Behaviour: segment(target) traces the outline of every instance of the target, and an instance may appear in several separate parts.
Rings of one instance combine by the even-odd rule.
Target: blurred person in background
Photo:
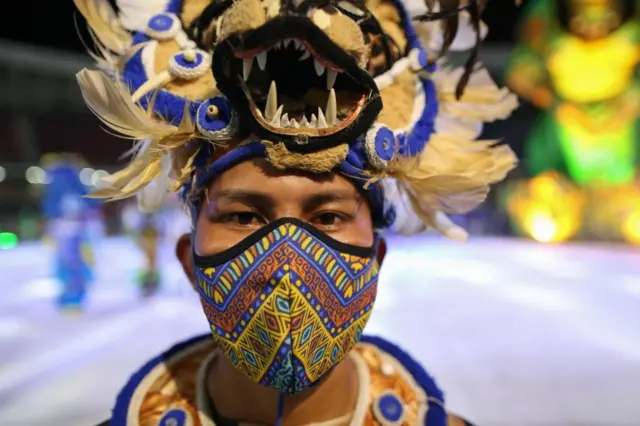
[[[160,247],[166,223],[161,211],[149,212],[142,212],[136,202],[131,202],[124,205],[122,212],[122,220],[126,230],[141,250],[144,258],[144,263],[137,275],[137,282],[143,297],[149,297],[157,293],[161,283],[161,271],[158,261]]]
[[[640,244],[640,191],[637,181],[640,156],[640,91],[638,68],[640,60],[640,25],[637,0],[531,0],[527,5],[518,40],[507,71],[507,82],[514,91],[543,111],[541,118],[529,136],[526,147],[526,169],[532,180],[515,187],[510,206],[512,217],[524,233],[545,242],[566,240],[583,230],[604,238],[621,238]]]
[[[42,200],[42,214],[46,221],[45,226],[44,238],[53,248],[54,276],[60,282],[61,288],[57,304],[63,312],[74,313],[81,312],[88,288],[94,277],[94,257],[91,221],[98,217],[95,212],[98,208],[97,201],[86,197],[90,190],[80,181],[80,171],[84,164],[84,160],[76,154],[48,154],[43,157],[42,164],[47,179]]]
[[[387,248],[380,232],[396,222],[395,207],[424,222],[419,226],[395,227],[408,233],[431,226],[452,239],[467,240],[466,232],[452,223],[441,209],[464,214],[482,202],[492,184],[501,180],[517,163],[509,147],[476,139],[483,122],[507,117],[517,104],[513,95],[496,87],[486,70],[469,61],[465,69],[449,69],[427,61],[428,55],[450,46],[437,21],[429,27],[429,39],[443,41],[434,52],[426,52],[402,4],[384,0],[325,3],[246,0],[214,2],[191,0],[173,2],[119,1],[119,15],[97,0],[75,0],[103,47],[97,70],[77,73],[84,99],[105,124],[137,141],[130,165],[105,179],[94,196],[120,200],[136,194],[143,209],[162,206],[167,192],[178,191],[190,217],[191,232],[180,237],[175,251],[194,290],[198,293],[212,333],[180,343],[143,366],[120,391],[109,426],[162,425],[396,425],[461,426],[470,424],[447,411],[442,392],[423,368],[405,352],[384,339],[362,334],[376,300],[379,270]],[[418,18],[427,21],[448,17],[446,34],[465,33],[477,42],[480,7],[471,1],[462,12],[457,3]]]

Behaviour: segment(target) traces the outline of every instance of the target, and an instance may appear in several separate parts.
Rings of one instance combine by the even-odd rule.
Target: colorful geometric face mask
[[[268,224],[235,246],[219,254],[208,256],[194,255],[200,298],[214,337],[228,359],[244,374],[256,383],[277,389],[283,393],[295,394],[315,384],[349,353],[360,339],[371,312],[376,295],[379,266],[375,256],[376,243],[371,247],[352,246],[335,240],[310,225],[292,218],[284,218]]]

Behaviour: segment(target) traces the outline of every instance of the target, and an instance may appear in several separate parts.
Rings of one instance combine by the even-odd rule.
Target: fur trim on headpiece
[[[283,143],[279,143],[275,144],[268,141],[262,141],[266,148],[267,156],[268,161],[276,168],[284,170],[286,169],[307,171],[313,173],[324,173],[332,170],[345,161],[349,150],[348,144],[344,144],[316,153],[302,154],[288,151],[286,147]]]

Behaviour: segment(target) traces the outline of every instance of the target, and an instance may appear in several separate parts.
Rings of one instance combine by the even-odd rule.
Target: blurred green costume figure
[[[559,185],[560,176],[581,187],[597,190],[599,198],[603,194],[596,188],[629,186],[636,176],[638,160],[638,117],[640,102],[637,67],[640,56],[640,28],[637,17],[637,4],[632,0],[534,0],[528,6],[519,36],[520,43],[514,51],[507,72],[507,81],[514,91],[545,112],[530,135],[526,147],[526,164],[528,173],[533,177],[554,172]],[[610,221],[613,211],[602,214],[605,222]],[[575,204],[576,210],[580,210],[579,205],[587,206],[589,200]],[[578,191],[570,185],[567,190]],[[530,185],[529,192],[537,192]],[[529,184],[536,185],[535,179]]]
[[[136,203],[130,203],[123,209],[123,221],[129,233],[136,244],[142,251],[144,262],[137,275],[137,280],[141,293],[142,297],[148,297],[153,295],[157,292],[161,282],[161,275],[160,268],[158,264],[158,255],[161,237],[161,231],[162,225],[159,213],[146,213],[141,211]]]

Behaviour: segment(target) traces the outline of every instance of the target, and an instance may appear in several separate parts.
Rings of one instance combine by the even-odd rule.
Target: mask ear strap
[[[278,409],[277,414],[276,425],[274,426],[282,426],[284,417],[284,413],[285,393],[281,392],[278,397]]]

